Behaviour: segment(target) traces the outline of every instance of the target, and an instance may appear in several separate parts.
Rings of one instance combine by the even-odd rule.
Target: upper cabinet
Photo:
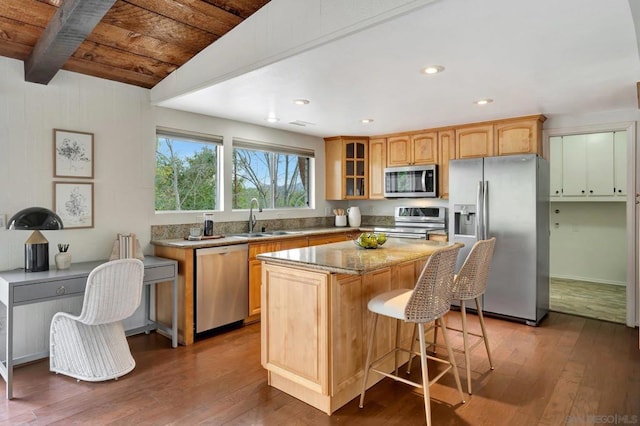
[[[495,155],[500,156],[505,155],[534,153],[542,156],[542,124],[545,120],[545,117],[541,115],[526,117],[510,120],[506,120],[498,122],[494,125],[495,137]]]
[[[326,186],[325,195],[327,200],[384,199],[384,168],[389,167],[434,164],[438,166],[438,193],[441,198],[448,198],[449,176],[449,161],[453,159],[475,158],[528,153],[534,153],[542,156],[542,127],[545,117],[541,115],[528,116],[455,126],[370,137],[338,136],[325,139],[326,169],[325,182]],[[562,191],[561,183],[558,190]]]
[[[456,127],[456,158],[461,159],[487,157],[494,156],[494,124],[479,124],[460,127]]]
[[[387,163],[387,140],[384,138],[378,138],[369,140],[369,199],[384,199],[384,169]]]
[[[456,158],[455,153],[455,131],[452,129],[438,132],[439,149],[438,172],[438,193],[441,198],[448,199],[449,195],[448,191],[449,189],[449,161]]]
[[[614,134],[614,185],[615,195],[618,197],[626,197],[627,193],[627,131],[616,131]]]
[[[325,138],[325,199],[330,200],[361,199],[367,199],[369,187],[368,179],[369,167],[368,152],[369,142],[367,137],[352,137],[342,136],[338,137]]]
[[[418,165],[429,164],[436,164],[438,160],[438,132],[429,132],[425,133],[402,135],[391,137],[387,139],[387,166],[391,167],[396,166]]]
[[[562,137],[557,136],[549,138],[549,157],[551,158],[550,165],[550,197],[554,198],[562,196],[563,180],[563,150]]]
[[[608,132],[550,137],[549,141],[550,155],[550,194],[552,200],[563,201],[624,201],[626,193],[626,131],[620,132]]]

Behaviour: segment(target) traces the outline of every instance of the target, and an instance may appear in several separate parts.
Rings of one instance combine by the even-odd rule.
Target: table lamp
[[[8,220],[7,229],[26,230],[35,230],[25,243],[25,265],[24,267],[26,272],[37,272],[49,270],[49,264],[48,241],[39,230],[57,230],[63,228],[63,223],[60,217],[54,212],[48,209],[40,207],[32,207],[21,210]]]

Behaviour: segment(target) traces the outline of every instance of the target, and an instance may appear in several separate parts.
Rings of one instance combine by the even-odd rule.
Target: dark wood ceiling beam
[[[48,84],[54,76],[58,72],[114,4],[116,0],[65,0],[61,7],[59,7],[38,41],[29,57],[25,62],[25,81],[43,84]]]

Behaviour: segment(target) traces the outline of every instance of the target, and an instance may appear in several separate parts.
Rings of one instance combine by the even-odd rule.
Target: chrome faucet
[[[253,207],[254,201],[258,209],[259,212],[262,212],[262,209],[257,198],[252,198],[249,203],[250,207],[249,218],[249,233],[253,233],[254,226],[255,226],[257,221],[255,216],[253,212]]]

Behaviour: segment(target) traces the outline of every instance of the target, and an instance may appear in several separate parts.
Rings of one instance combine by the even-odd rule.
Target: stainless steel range
[[[395,227],[375,227],[373,232],[383,232],[388,236],[402,238],[427,239],[430,232],[446,230],[446,225],[447,215],[445,207],[395,207],[395,213],[394,217],[395,223]]]

